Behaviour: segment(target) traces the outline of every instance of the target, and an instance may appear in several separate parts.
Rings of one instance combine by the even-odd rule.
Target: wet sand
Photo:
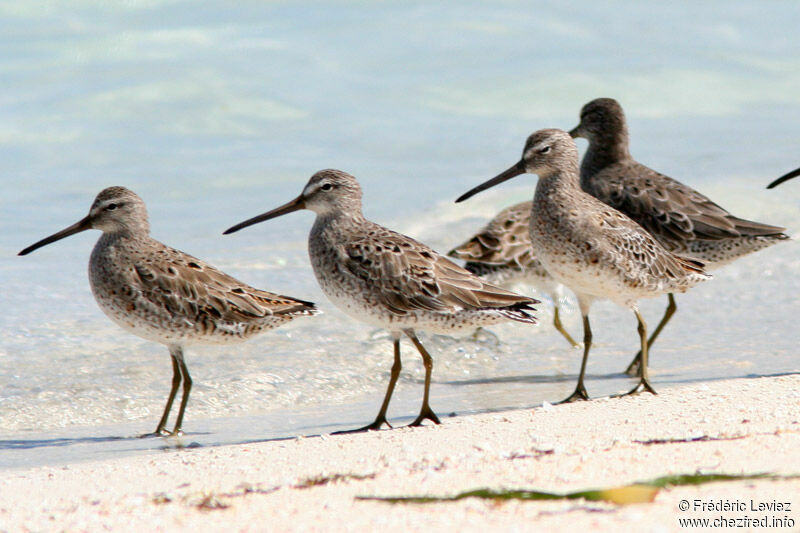
[[[657,396],[648,395],[451,418],[439,426],[336,436],[329,435],[210,448],[175,448],[156,454],[60,466],[5,471],[0,482],[0,531],[90,530],[141,531],[288,531],[419,531],[554,530],[561,529],[683,531],[680,518],[759,520],[800,529],[800,479],[751,479],[660,489],[651,503],[620,504],[583,500],[523,501],[464,499],[456,502],[399,504],[357,499],[363,496],[445,496],[479,488],[536,490],[562,492],[619,486],[672,474],[716,473],[733,474],[769,473],[784,476],[800,474],[800,374],[702,383],[666,389]],[[726,502],[730,511],[716,510]],[[690,510],[680,511],[683,499]]]

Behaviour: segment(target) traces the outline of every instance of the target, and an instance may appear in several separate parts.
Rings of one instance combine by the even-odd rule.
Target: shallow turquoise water
[[[319,291],[308,264],[304,243],[314,215],[298,213],[223,238],[221,230],[296,196],[312,172],[329,166],[349,171],[363,182],[366,216],[446,251],[466,238],[502,207],[532,194],[535,177],[524,178],[456,207],[453,198],[518,159],[525,137],[536,128],[575,126],[581,104],[599,95],[619,98],[629,115],[633,154],[641,161],[698,188],[738,215],[787,226],[796,235],[800,211],[800,181],[766,192],[765,183],[800,164],[800,42],[795,37],[800,8],[795,2],[612,3],[372,3],[224,2],[138,1],[114,7],[90,2],[6,2],[0,8],[1,119],[0,124],[0,268],[5,312],[0,319],[0,467],[76,460],[161,446],[157,441],[107,441],[153,429],[170,384],[167,350],[120,331],[95,306],[86,279],[86,264],[96,234],[84,233],[21,258],[16,251],[82,217],[99,189],[119,183],[134,189],[148,202],[154,237],[207,260],[253,285],[317,301],[326,314],[272,332],[241,346],[192,349],[187,360],[195,382],[187,416],[188,441],[205,445],[295,435],[366,423],[377,411],[392,362],[388,337],[341,315]],[[800,259],[796,243],[786,243],[743,260],[718,273],[715,280],[678,299],[679,312],[652,352],[654,383],[658,388],[691,381],[798,371],[795,325]],[[549,307],[543,304],[541,327],[507,325],[492,330],[499,340],[428,339],[436,360],[432,404],[439,413],[461,413],[533,405],[562,398],[571,391],[580,359],[549,326]],[[601,303],[592,312],[596,343],[590,362],[590,393],[598,397],[631,385],[617,374],[636,350],[635,320],[627,311]],[[408,358],[390,415],[403,419],[417,412],[423,371],[411,345],[403,346]],[[580,322],[569,299],[566,325],[579,336]],[[653,326],[665,301],[643,304]]]

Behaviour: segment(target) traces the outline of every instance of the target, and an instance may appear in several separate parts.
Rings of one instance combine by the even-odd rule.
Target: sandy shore
[[[470,530],[554,530],[558,529],[680,531],[679,518],[731,518],[769,520],[800,528],[800,479],[758,479],[666,488],[658,492],[653,502],[624,505],[583,500],[519,501],[466,499],[455,502],[424,504],[398,504],[360,500],[358,496],[450,495],[478,488],[532,489],[559,492],[612,487],[672,474],[711,473],[750,474],[767,472],[782,475],[800,474],[800,375],[703,383],[664,390],[657,396],[647,395],[446,419],[441,426],[399,429],[355,435],[310,437],[217,448],[188,448],[156,454],[72,465],[5,471],[0,482],[0,529],[11,531],[89,530],[194,531],[325,530],[375,531]],[[726,512],[696,506],[727,503],[744,509]],[[789,504],[791,509],[775,510],[775,502]],[[680,511],[681,500],[689,501],[690,510]],[[761,504],[772,508],[762,511],[752,510]]]

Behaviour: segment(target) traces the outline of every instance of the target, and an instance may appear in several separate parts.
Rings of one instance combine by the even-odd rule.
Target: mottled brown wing
[[[142,304],[166,309],[175,316],[182,316],[192,321],[205,317],[232,322],[245,322],[273,315],[314,314],[315,308],[312,303],[260,290],[243,283],[200,260],[177,250],[165,246],[162,252],[163,260],[155,261],[150,257],[144,256],[136,260],[133,266],[136,273],[134,286],[141,294]]]
[[[704,274],[702,263],[692,259],[679,257],[668,251],[638,224],[618,211],[607,209],[600,212],[591,221],[602,228],[602,243],[589,240],[585,245],[590,256],[593,248],[596,254],[596,262],[608,265],[614,265],[621,274],[634,283],[648,283],[648,280],[683,280],[689,272]]]
[[[368,238],[354,240],[345,247],[348,255],[346,267],[351,273],[361,278],[387,308],[399,316],[415,310],[444,311],[454,311],[458,309],[502,308],[522,303],[533,303],[533,300],[489,284],[419,242],[376,225]]]
[[[468,262],[481,263],[523,269],[538,266],[539,262],[536,258],[530,240],[529,225],[532,201],[525,201],[511,206],[503,210],[478,233],[470,239],[449,252],[448,255]]]
[[[636,162],[629,162],[617,165],[613,165],[599,172],[589,180],[582,180],[583,185],[589,193],[632,218],[651,233],[666,246],[671,248],[682,241],[698,239],[711,240],[747,236],[780,234],[784,228],[759,223],[736,217],[699,192],[673,179]]]

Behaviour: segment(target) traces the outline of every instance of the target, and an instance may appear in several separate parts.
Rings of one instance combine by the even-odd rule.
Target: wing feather
[[[654,280],[667,280],[682,283],[686,278],[688,273],[705,274],[702,263],[693,259],[680,257],[667,250],[637,223],[618,211],[607,209],[599,212],[593,222],[605,228],[603,232],[603,243],[587,242],[586,247],[595,249],[598,262],[616,267],[619,273],[634,285],[650,283]]]
[[[531,270],[543,268],[534,251],[530,240],[529,227],[532,201],[526,201],[511,206],[498,213],[483,229],[470,239],[449,252],[448,256],[464,260],[469,263],[478,263],[519,270]]]
[[[139,295],[137,304],[166,310],[175,317],[182,317],[190,321],[217,320],[228,322],[248,322],[276,315],[310,314],[315,312],[315,307],[312,303],[254,288],[237,280],[203,261],[182,252],[163,245],[163,252],[159,261],[154,261],[151,255],[135,255],[132,259],[136,276],[132,278],[133,288]]]
[[[403,315],[416,310],[450,312],[463,309],[503,308],[535,303],[534,299],[525,297],[487,283],[421,243],[385,228],[375,225],[366,238],[352,240],[346,247],[346,269],[363,280],[381,302],[394,313]]]
[[[676,248],[683,240],[715,240],[746,236],[779,235],[783,228],[746,220],[736,217],[701,193],[673,179],[634,161],[626,161],[606,167],[587,179],[582,179],[582,185],[585,190],[602,201],[626,214],[652,234],[668,248]]]

